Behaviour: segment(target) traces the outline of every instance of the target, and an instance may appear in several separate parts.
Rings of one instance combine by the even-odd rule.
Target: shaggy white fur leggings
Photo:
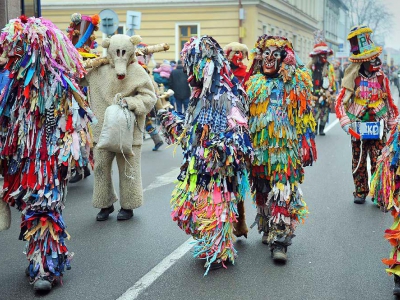
[[[141,146],[133,146],[134,157],[126,157],[129,163],[126,162],[122,154],[101,150],[96,147],[94,149],[94,184],[93,199],[92,203],[95,208],[106,208],[110,206],[118,200],[114,187],[111,174],[112,170],[112,163],[115,156],[116,158],[119,172],[119,180],[120,202],[121,207],[125,209],[134,209],[140,207],[143,202],[143,197],[141,173],[140,160],[141,162]],[[133,176],[133,178],[127,177],[129,176]]]

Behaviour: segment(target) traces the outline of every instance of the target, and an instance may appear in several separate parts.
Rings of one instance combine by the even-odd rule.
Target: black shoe
[[[84,172],[81,174],[80,174],[76,171],[74,175],[69,181],[69,183],[74,183],[78,182],[87,177],[91,175],[90,170],[86,165],[83,169],[84,169]]]
[[[157,151],[164,143],[165,142],[161,141],[157,143],[152,150],[153,151]]]
[[[400,277],[396,275],[394,275],[394,281],[395,285],[393,289],[393,295],[400,296]]]
[[[34,284],[34,290],[40,292],[49,292],[52,288],[52,283],[46,278],[39,278]]]
[[[284,263],[287,261],[286,247],[282,246],[278,244],[274,244],[272,251],[272,257],[273,261],[277,262]]]
[[[354,198],[354,203],[357,204],[364,204],[365,202],[365,196],[363,197],[357,196],[357,194]]]
[[[102,208],[100,211],[97,215],[96,220],[99,221],[104,221],[108,219],[109,215],[110,214],[114,211],[114,207],[112,204],[110,207],[106,208]]]
[[[125,209],[121,208],[117,216],[117,220],[128,220],[132,218],[133,216],[133,210],[131,209]]]
[[[324,132],[325,125],[323,126],[320,125],[319,128],[319,135],[321,136],[325,136],[326,134]]]

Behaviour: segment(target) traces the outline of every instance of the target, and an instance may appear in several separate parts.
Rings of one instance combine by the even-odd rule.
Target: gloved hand
[[[349,134],[350,124],[347,124],[343,126],[342,129],[348,134]]]

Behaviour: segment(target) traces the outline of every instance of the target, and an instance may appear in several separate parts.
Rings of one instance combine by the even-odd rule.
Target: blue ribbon
[[[94,25],[91,23],[90,23],[86,31],[79,41],[77,43],[75,46],[77,49],[82,47],[91,35],[94,29]]]

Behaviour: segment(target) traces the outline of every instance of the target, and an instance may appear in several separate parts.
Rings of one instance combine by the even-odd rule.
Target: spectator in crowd
[[[341,87],[341,81],[343,77],[343,72],[342,70],[340,61],[335,61],[334,66],[335,75],[336,91],[338,93]]]
[[[166,91],[167,90],[169,89],[169,79],[171,72],[171,67],[169,63],[169,61],[165,60],[164,61],[160,66],[153,69],[153,74],[154,80],[158,85],[163,84]]]
[[[176,103],[176,111],[183,113],[188,108],[189,100],[191,92],[188,83],[188,77],[183,71],[183,66],[181,61],[179,60],[175,70],[172,71],[169,80],[169,86],[174,92],[175,99]]]
[[[176,99],[174,95],[171,95],[168,100],[170,103],[174,108],[175,110],[176,104]],[[176,60],[175,62],[174,60],[170,62],[171,68],[171,72],[176,69],[177,65]]]

